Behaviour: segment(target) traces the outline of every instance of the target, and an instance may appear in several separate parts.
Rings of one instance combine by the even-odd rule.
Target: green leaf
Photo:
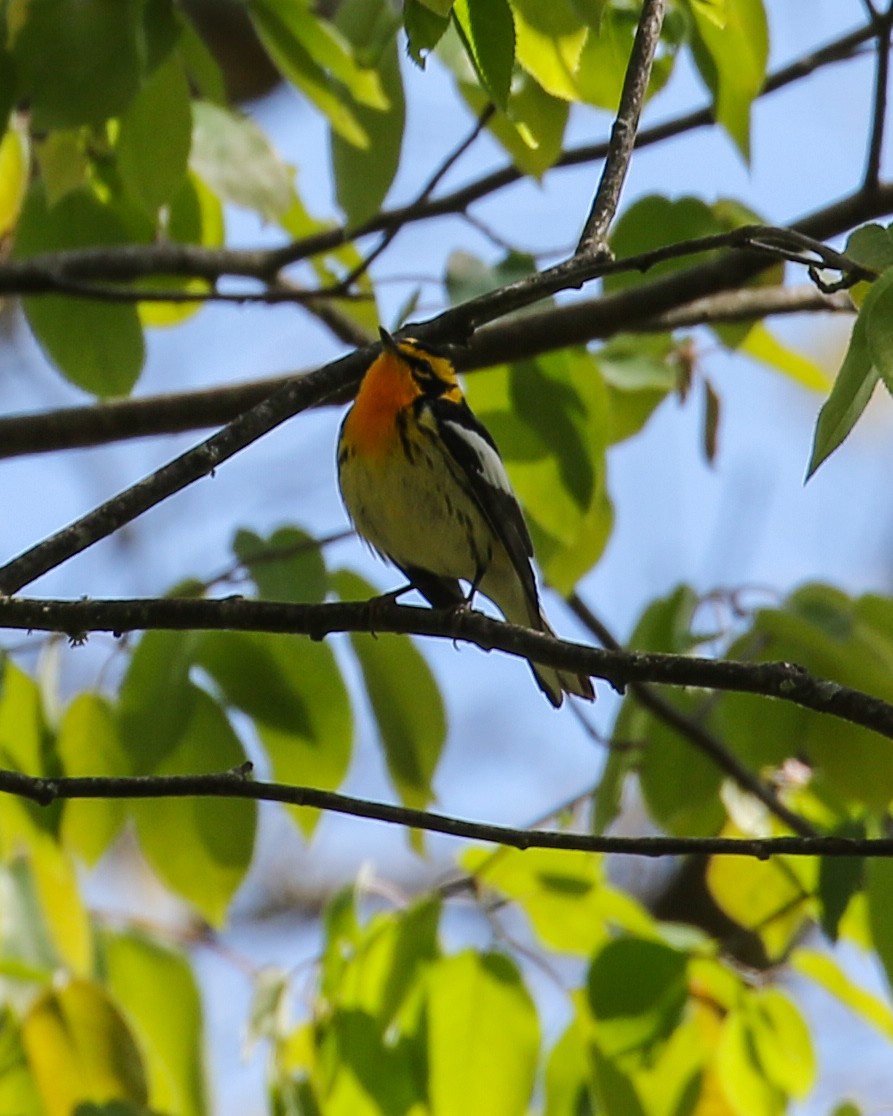
[[[576,79],[580,99],[613,113],[617,110],[638,23],[639,13],[632,7],[612,5],[604,8],[596,30],[590,30],[581,53]],[[667,19],[662,30],[661,43],[651,69],[647,93],[649,99],[666,84],[672,72],[679,43],[668,34],[672,21]]]
[[[849,235],[844,250],[845,254],[864,267],[881,273],[893,266],[893,237],[890,226],[886,228],[876,223],[860,226]]]
[[[514,1116],[527,1110],[532,1091],[539,1045],[539,1031],[535,1007],[514,963],[500,954],[465,951],[441,961],[430,971],[426,1008],[428,1035],[428,1087],[431,1109],[439,1116]]]
[[[232,545],[233,553],[250,574],[261,598],[274,601],[287,601],[301,603],[319,603],[323,601],[328,590],[328,577],[320,544],[311,536],[295,527],[283,527],[277,529],[266,539],[249,530],[240,529],[235,535]]]
[[[137,381],[144,359],[144,341],[135,306],[100,302],[68,296],[42,296],[23,299],[26,315],[37,340],[48,357],[73,384],[101,397],[127,394]],[[114,211],[85,189],[69,193],[50,209],[42,183],[36,181],[31,187],[22,212],[13,253],[16,258],[25,258],[45,252],[123,244],[130,240],[128,231]]]
[[[507,105],[514,61],[515,37],[513,16],[507,0],[456,0],[451,11],[468,53],[473,62],[481,82],[495,103],[505,110]]]
[[[0,899],[4,916],[0,922],[0,975],[38,983],[48,983],[63,961],[50,930],[30,859],[19,855],[11,864],[0,863]]]
[[[190,164],[195,172],[225,201],[253,210],[266,220],[277,223],[289,210],[295,199],[294,170],[280,159],[265,133],[250,119],[233,110],[205,101],[195,101],[192,106],[194,124]]]
[[[893,270],[888,275],[874,284],[854,325],[847,352],[830,394],[820,411],[815,430],[812,451],[806,475],[807,481],[818,468],[846,438],[869,402],[879,378],[878,370],[873,365],[869,346],[866,309],[878,288],[893,286]]]
[[[820,862],[817,894],[820,904],[820,924],[825,935],[833,942],[837,940],[839,924],[853,896],[863,888],[865,860],[858,857],[823,857]],[[835,835],[849,838],[864,839],[866,834],[864,825],[851,822],[835,829]]]
[[[131,775],[131,761],[119,737],[113,709],[108,702],[97,694],[86,692],[76,696],[66,710],[59,728],[57,746],[59,758],[66,776],[72,777],[101,775],[109,777]],[[119,832],[126,816],[126,807],[123,799],[110,798],[106,799],[72,799],[64,803],[61,833],[65,846],[74,850],[91,866],[95,864]]]
[[[750,1029],[756,1055],[767,1079],[777,1085],[786,1096],[801,1099],[807,1095],[814,1083],[816,1068],[809,1029],[800,1013],[782,989],[770,987],[758,990],[751,994],[749,1005],[751,1009]]]
[[[277,781],[334,790],[344,780],[352,752],[353,724],[347,691],[335,658],[327,646],[311,643],[303,637],[257,633],[209,632],[201,636],[196,659],[220,687],[227,701],[253,718]],[[295,807],[292,811],[307,834],[312,832],[318,813]]]
[[[661,402],[676,389],[679,375],[678,350],[669,334],[651,335],[618,335],[601,347],[594,356],[608,390],[610,417],[609,445],[615,445],[638,433]]]
[[[56,130],[49,133],[35,146],[35,152],[45,186],[48,206],[51,208],[62,198],[88,183],[90,165],[86,150],[87,133],[80,129]]]
[[[893,989],[893,861],[886,859],[869,859],[866,870],[869,925],[875,950],[885,972],[888,985]]]
[[[764,84],[769,45],[768,28],[762,0],[725,0],[722,9],[722,24],[718,25],[716,14],[699,3],[688,3],[693,22],[692,50],[699,73],[714,98],[714,110],[717,121],[728,133],[746,161],[750,161],[750,107]]]
[[[330,77],[346,88],[355,102],[371,108],[387,109],[387,101],[375,72],[361,68],[353,58],[348,45],[334,28],[302,4],[287,4],[279,0],[250,0],[249,13],[258,35],[274,62],[287,79],[303,92],[329,120],[333,128],[349,142],[363,147],[369,140],[342,96],[332,90]]]
[[[148,774],[154,772],[165,758],[177,749],[192,715],[196,691],[188,679],[195,653],[195,638],[189,633],[157,631],[148,631],[142,636],[133,654],[119,692],[117,716],[120,739],[133,765],[133,774]]]
[[[116,1098],[144,1106],[147,1102],[148,1094],[142,1057],[132,1033],[112,1001],[98,985],[82,980],[71,980],[61,988],[46,991],[33,1003],[23,1018],[22,1038],[36,1086],[48,1116],[68,1116],[81,1101]]]
[[[450,25],[448,4],[446,14],[442,15],[434,11],[420,0],[405,0],[403,11],[404,25],[408,40],[407,51],[410,58],[419,68],[424,69],[427,57],[436,46]]]
[[[191,83],[200,98],[222,107],[226,106],[228,102],[224,78],[220,67],[203,39],[186,14],[176,9],[176,14],[180,28],[179,53]]]
[[[511,0],[516,36],[516,55],[519,63],[547,93],[567,101],[579,100],[577,76],[582,50],[590,29],[572,0],[551,0],[547,6],[532,0]]]
[[[360,665],[376,722],[390,778],[402,801],[409,806],[422,808],[434,798],[432,781],[446,738],[446,716],[441,695],[433,675],[424,658],[410,640],[396,635],[353,633],[351,643]],[[333,576],[334,586],[343,600],[369,599],[375,595],[375,589],[357,575],[342,569]]]
[[[687,1000],[687,968],[685,955],[659,942],[626,937],[607,943],[594,957],[587,979],[587,998],[596,1026],[599,1050],[608,1057],[640,1058],[646,1061],[653,1047],[667,1039],[678,1023]]]
[[[758,934],[770,963],[781,959],[801,932],[811,910],[809,900],[816,872],[815,862],[802,862],[778,857],[765,863],[744,857],[713,857],[708,864],[707,884],[712,897],[727,916],[746,929]]]
[[[367,138],[367,143],[359,146],[349,142],[335,130],[331,131],[331,154],[338,203],[351,225],[359,225],[379,212],[399,166],[405,122],[405,101],[392,10],[385,0],[349,0],[339,6],[336,25],[357,52],[366,52],[381,36],[380,24],[385,21],[389,30],[385,42],[379,46],[376,67],[388,105],[386,109],[358,106],[354,113]]]
[[[175,1112],[180,1116],[203,1116],[209,1110],[203,1068],[202,1017],[201,1001],[192,970],[185,957],[137,932],[119,933],[105,932],[101,941],[103,967],[108,988],[126,1009],[128,1021],[139,1043],[145,1062],[145,1071],[153,1106],[162,1112]]]
[[[115,149],[121,178],[128,193],[153,217],[159,208],[171,201],[185,179],[192,137],[192,118],[189,87],[182,63],[178,56],[174,55],[155,70],[121,116]]]
[[[724,1096],[728,1099],[736,1116],[782,1116],[786,1107],[784,1094],[776,1084],[767,1078],[757,1056],[748,1011],[735,1009],[725,1019],[718,1045],[715,1063]]]
[[[893,395],[893,329],[891,329],[891,315],[893,315],[893,268],[874,284],[865,299],[859,318],[865,317],[865,335],[870,361],[889,392]]]
[[[246,874],[253,852],[257,809],[254,801],[213,797],[205,798],[165,798],[133,801],[131,807],[138,833],[141,849],[159,877],[176,893],[188,901],[213,926],[221,926],[230,900]],[[154,772],[160,775],[213,773],[230,770],[244,762],[245,752],[222,711],[208,695],[194,686],[189,718],[179,736],[176,749],[167,753]]]
[[[889,1040],[893,1042],[893,1011],[885,1000],[856,985],[850,976],[830,954],[798,947],[791,956],[791,965],[795,970],[816,983],[861,1019],[873,1026]]]
[[[97,125],[123,111],[137,93],[141,78],[141,19],[144,0],[42,0],[27,6],[24,23],[16,37],[13,50],[19,76],[18,95],[31,102],[34,127],[39,130],[70,127],[82,124]]]
[[[586,1037],[578,1016],[575,1016],[551,1051],[545,1070],[545,1103],[542,1116],[580,1116],[594,1111],[595,1106],[589,1092],[589,1064]]]

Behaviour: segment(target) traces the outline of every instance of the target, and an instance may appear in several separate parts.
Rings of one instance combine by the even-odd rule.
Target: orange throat
[[[418,393],[410,375],[401,362],[385,352],[376,359],[366,372],[353,406],[345,420],[344,431],[345,439],[362,458],[379,460],[388,456],[399,443],[396,418],[399,412],[410,405]]]

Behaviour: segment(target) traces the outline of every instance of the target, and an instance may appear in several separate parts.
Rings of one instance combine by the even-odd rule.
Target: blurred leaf
[[[126,1005],[126,1013],[145,1060],[145,1071],[153,1106],[162,1112],[175,1112],[179,1116],[203,1116],[209,1110],[203,1068],[202,1013],[199,993],[191,967],[185,957],[136,932],[120,933],[105,932],[102,937],[102,961],[108,987],[122,1005]]]
[[[166,210],[165,234],[170,241],[207,247],[220,247],[224,241],[224,230],[223,208],[220,200],[194,172],[189,171],[179,190]],[[140,319],[145,326],[164,327],[176,325],[197,313],[202,307],[201,302],[143,301],[138,304]],[[207,280],[174,276],[155,276],[143,281],[147,289],[199,294],[209,292],[212,286]]]
[[[147,1088],[142,1058],[133,1036],[116,1007],[100,987],[83,980],[72,980],[59,989],[44,991],[23,1017],[22,1038],[37,1088],[48,1116],[70,1116],[79,1102],[117,1098],[143,1105],[147,1104]]]
[[[593,796],[593,832],[604,833],[620,813],[625,778],[638,766],[642,748],[652,726],[651,716],[630,694],[624,698],[611,734],[611,745],[603,772]],[[691,627],[698,600],[693,590],[686,586],[680,586],[667,597],[652,602],[637,623],[628,645],[631,650],[687,653],[693,646]],[[691,801],[691,797],[686,795],[685,801]]]
[[[140,639],[133,653],[119,692],[117,714],[118,731],[126,754],[130,756],[134,774],[147,774],[155,772],[162,761],[176,750],[192,716],[196,691],[189,679],[189,672],[194,660],[196,641],[192,634],[172,631],[147,631]]]
[[[759,935],[770,962],[780,960],[801,931],[806,919],[811,912],[810,896],[817,865],[813,862],[780,857],[766,862],[738,856],[711,858],[707,871],[707,883],[711,894],[718,905],[730,918],[744,928]]]
[[[354,110],[357,121],[367,136],[368,142],[361,146],[350,143],[333,129],[330,137],[331,153],[337,200],[350,225],[357,226],[379,212],[399,166],[405,122],[405,102],[396,37],[396,20],[387,0],[347,0],[338,7],[336,26],[357,52],[368,50],[381,36],[383,22],[387,31],[386,40],[379,46],[375,66],[388,104],[387,108],[359,106]]]
[[[45,0],[28,5],[23,25],[16,37],[13,49],[19,75],[18,95],[28,99],[32,106],[34,128],[41,130],[85,124],[96,125],[124,110],[138,91],[141,75],[140,49],[142,0],[120,0],[114,5],[101,0]]]
[[[423,1098],[422,1085],[414,1071],[414,1061],[409,1043],[392,1041],[381,1032],[375,1021],[368,1013],[338,1005],[334,1010],[322,1036],[321,1053],[326,1063],[333,1067],[319,1111],[365,1114],[372,1116],[406,1116],[420,1111]]]
[[[175,9],[179,30],[178,51],[191,84],[199,98],[223,107],[227,105],[228,101],[223,73],[213,54],[185,12]]]
[[[519,63],[547,93],[570,102],[579,99],[579,90],[576,79],[582,51],[589,29],[572,0],[552,0],[547,6],[534,0],[512,0],[516,39],[516,55]]]
[[[4,133],[0,133],[0,239],[12,232],[16,226],[28,183],[29,161],[27,132],[12,124]]]
[[[725,0],[721,10],[721,26],[714,14],[702,4],[690,2],[689,7],[693,20],[692,52],[701,77],[714,98],[714,110],[717,121],[728,133],[746,161],[750,161],[750,106],[763,87],[769,48],[768,28],[762,0]]]
[[[38,1096],[22,1042],[21,1029],[10,1008],[5,1005],[0,1007],[0,1111],[13,1113],[17,1116],[47,1116]]]
[[[880,377],[889,392],[893,395],[893,332],[890,325],[891,314],[893,314],[893,268],[874,284],[865,299],[860,312],[860,319],[865,317],[865,338],[872,367]]]
[[[41,296],[22,300],[25,311],[36,338],[49,358],[72,383],[100,397],[128,394],[138,378],[144,359],[144,343],[136,308],[130,305],[107,303],[67,296]],[[129,241],[128,232],[114,211],[84,189],[69,193],[50,209],[43,185],[35,181],[30,189],[23,208],[12,255],[21,259],[41,253],[77,248],[124,244]]]
[[[893,1011],[886,1001],[856,985],[850,976],[833,956],[827,953],[798,947],[791,956],[791,965],[798,972],[816,983],[861,1019],[873,1026],[888,1039],[893,1041]]]
[[[9,659],[2,662],[2,691],[0,695],[0,766],[32,776],[53,776],[59,773],[50,732],[46,722],[40,691],[35,681]],[[8,857],[29,846],[45,832],[55,832],[60,814],[61,801],[45,808],[23,798],[7,796],[3,804],[3,818],[0,827],[0,856]]]
[[[102,775],[108,777],[123,776],[131,774],[131,761],[119,737],[112,707],[98,694],[86,692],[76,696],[66,710],[59,727],[57,749],[64,774],[69,777]],[[112,797],[97,799],[72,799],[64,802],[61,833],[64,846],[73,850],[91,866],[95,865],[119,832],[126,816],[125,800]]]
[[[704,378],[704,394],[705,398],[703,428],[702,445],[704,457],[707,463],[711,465],[715,462],[717,451],[717,443],[720,420],[721,401],[711,382]]]
[[[255,211],[267,221],[277,222],[289,211],[295,197],[294,170],[282,161],[272,146],[268,137],[251,119],[233,110],[205,101],[194,101],[192,107],[194,123],[190,164],[201,179],[226,201]]]
[[[614,337],[595,353],[595,360],[608,389],[610,420],[609,445],[615,445],[638,433],[658,406],[676,387],[678,376],[677,349],[670,335],[662,334],[644,336],[620,334]]]
[[[893,990],[893,860],[877,858],[867,861],[866,871],[869,925],[875,950],[886,975],[888,986]]]
[[[192,118],[189,87],[182,62],[174,55],[155,70],[133,99],[121,117],[115,149],[122,180],[128,192],[153,217],[160,207],[170,202],[184,181],[191,146]]]
[[[580,98],[584,101],[612,112],[616,112],[638,23],[639,13],[632,7],[602,4],[597,32],[591,29],[582,48],[576,80]],[[669,34],[673,21],[667,18],[661,36],[661,43],[653,63],[649,79],[647,96],[651,97],[666,84],[673,70],[679,42]]]
[[[514,61],[515,35],[512,11],[507,0],[455,0],[452,13],[468,53],[473,62],[481,83],[495,103],[505,110],[507,106]]]
[[[222,925],[230,900],[245,877],[253,853],[257,808],[254,801],[222,798],[171,798],[136,800],[129,807],[136,822],[141,849],[157,874],[175,893],[188,901],[213,927]],[[227,771],[244,762],[245,752],[222,711],[204,692],[193,686],[189,717],[178,738],[175,750],[167,753],[154,772],[159,775],[198,774]]]
[[[575,1017],[555,1044],[549,1056],[545,1072],[545,1103],[542,1116],[587,1116],[595,1110],[595,1104],[589,1093],[589,1062],[586,1038],[578,1017]]]
[[[793,755],[812,767],[812,785],[845,816],[845,804],[884,810],[893,795],[893,770],[889,762],[889,742],[870,730],[784,702],[768,702],[752,695],[727,693],[715,704],[711,717],[712,729],[753,769],[776,766]],[[750,631],[728,649],[729,657],[762,661],[781,660],[798,663],[817,676],[872,693],[885,700],[893,700],[893,641],[889,610],[878,597],[853,599],[827,586],[806,584],[790,595],[780,608],[757,611]]]
[[[745,1011],[734,1010],[725,1018],[716,1058],[716,1066],[723,1092],[736,1116],[782,1116],[786,1108],[785,1096],[776,1084],[767,1078],[758,1058],[748,1015]]]
[[[890,227],[884,227],[874,222],[855,229],[848,237],[844,251],[849,256],[858,264],[881,273],[893,266],[893,238]]]
[[[68,972],[86,976],[93,970],[93,936],[89,916],[80,894],[79,881],[74,862],[62,849],[54,838],[46,833],[30,842],[29,858],[35,893],[48,931],[54,941],[58,958]]]
[[[833,942],[837,940],[840,922],[853,896],[863,888],[864,880],[865,860],[858,857],[824,857],[820,860],[817,895],[820,906],[820,925],[827,938]],[[851,822],[835,829],[835,835],[847,838],[864,839],[866,835],[864,824]]]
[[[407,805],[423,809],[434,797],[432,782],[446,738],[446,716],[439,688],[423,656],[410,640],[398,635],[351,633],[351,643],[360,665],[376,722],[390,778],[401,799]],[[357,575],[347,570],[340,570],[332,577],[335,587],[342,600],[363,600],[375,596],[374,588]]]
[[[368,139],[352,110],[332,88],[329,79],[333,78],[348,89],[354,101],[370,108],[387,109],[387,101],[375,72],[358,66],[353,58],[348,45],[333,27],[302,4],[283,4],[278,0],[250,0],[249,10],[255,30],[277,67],[328,119],[333,128],[347,141],[361,147],[368,144]]]
[[[535,1007],[514,963],[502,954],[464,951],[441,961],[429,974],[426,1013],[428,1033],[428,1086],[431,1109],[440,1116],[514,1116],[527,1110],[533,1086],[539,1045],[539,1030]]]
[[[8,864],[0,862],[0,977],[47,983],[63,961],[48,925],[30,858],[20,855]]]
[[[605,1056],[648,1059],[651,1048],[667,1039],[678,1023],[687,1000],[686,961],[685,955],[656,941],[626,937],[606,943],[596,954],[589,969],[587,981],[588,1003],[596,1024],[598,1047]]]
[[[412,61],[423,70],[429,53],[436,47],[449,25],[449,14],[450,4],[446,4],[448,14],[442,15],[432,10],[430,6],[419,0],[404,0],[403,17],[407,40],[407,52]]]
[[[86,184],[88,180],[90,165],[85,148],[88,133],[82,128],[65,130],[55,130],[49,133],[35,145],[35,153],[46,191],[47,205],[51,208],[62,198]]]
[[[351,757],[353,734],[352,715],[347,691],[335,658],[327,645],[315,644],[302,637],[261,633],[207,632],[201,638],[196,659],[220,687],[227,701],[253,718],[277,781],[334,790],[344,780]],[[306,833],[311,833],[317,821],[317,812],[295,807],[290,809]]]
[[[266,539],[249,530],[241,529],[237,531],[232,544],[233,553],[249,572],[261,598],[268,600],[302,603],[319,603],[323,601],[328,589],[328,577],[321,548],[315,539],[303,531],[293,527],[282,527],[277,529]]]
[[[780,1087],[786,1096],[802,1099],[808,1094],[814,1083],[816,1069],[809,1029],[797,1008],[780,988],[766,987],[751,994],[751,1031],[756,1054],[767,1078]]]
[[[827,373],[813,360],[783,344],[761,321],[749,328],[744,338],[736,347],[739,352],[745,353],[769,367],[782,373],[794,381],[811,390],[824,392],[830,390],[831,381]]]

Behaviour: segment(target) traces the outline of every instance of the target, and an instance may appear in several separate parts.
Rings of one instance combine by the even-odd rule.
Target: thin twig
[[[766,860],[773,856],[886,857],[893,855],[893,839],[860,839],[829,836],[758,838],[693,837],[684,838],[603,836],[551,830],[529,830],[466,820],[440,813],[372,801],[315,788],[252,780],[250,763],[232,772],[197,775],[38,778],[12,771],[0,770],[0,791],[46,806],[64,799],[105,799],[220,798],[275,802],[311,808],[520,849],[542,848],[649,857],[692,855],[737,855]]]
[[[629,689],[640,705],[677,732],[743,789],[762,803],[769,812],[801,836],[814,836],[817,832],[812,825],[782,802],[772,787],[762,781],[734,756],[722,742],[710,733],[698,722],[687,716],[646,683],[631,683]],[[623,650],[619,643],[578,594],[574,593],[568,600],[569,607],[581,622],[606,648],[616,651]]]
[[[876,56],[874,94],[870,136],[863,184],[867,189],[875,186],[879,183],[881,161],[886,119],[891,27],[893,23],[893,4],[889,4],[884,16],[880,16],[870,3],[869,11],[873,19],[876,35]]]
[[[607,241],[608,230],[615,214],[633,150],[640,117],[645,98],[665,12],[666,0],[644,0],[634,41],[626,71],[617,114],[612,128],[608,152],[597,190],[577,248],[577,254],[599,256],[608,252]]]

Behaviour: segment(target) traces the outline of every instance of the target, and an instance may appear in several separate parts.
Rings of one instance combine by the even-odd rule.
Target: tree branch
[[[881,17],[871,6],[869,12],[876,37],[876,59],[874,93],[870,136],[863,185],[868,188],[876,186],[879,181],[882,151],[886,120],[887,92],[889,73],[889,62],[891,27],[893,27],[893,2]]]
[[[685,838],[604,836],[549,830],[534,830],[470,821],[430,811],[382,803],[313,788],[250,780],[250,763],[231,772],[197,775],[37,778],[0,768],[0,791],[46,806],[63,799],[143,799],[187,797],[246,799],[307,807],[520,849],[541,848],[651,857],[690,855],[737,855],[766,860],[775,855],[837,857],[893,857],[893,839],[859,839],[830,836],[758,838],[690,837]]]
[[[608,254],[607,235],[615,214],[633,150],[664,16],[666,0],[644,0],[624,80],[617,114],[613,124],[604,167],[593,202],[576,250],[576,255],[601,256]]]
[[[644,682],[750,693],[785,701],[865,727],[893,740],[893,706],[881,699],[827,679],[816,678],[797,665],[785,662],[746,662],[657,653],[620,652],[590,647],[499,621],[475,611],[435,610],[378,601],[371,615],[368,601],[309,605],[232,598],[205,600],[178,598],[79,601],[0,598],[0,627],[19,630],[61,632],[78,642],[91,632],[120,633],[139,630],[234,630],[305,634],[316,640],[337,632],[394,632],[465,642],[559,669],[604,679],[620,692],[631,683]]]
[[[597,310],[599,301],[589,299],[528,314],[510,323],[495,323],[478,331],[468,347],[456,353],[456,364],[466,374],[504,360],[515,361],[574,344],[583,344],[625,331],[660,332],[701,325],[758,320],[768,316],[819,312],[852,313],[855,307],[847,294],[825,295],[810,284],[796,287],[754,287],[708,296],[648,319],[626,323],[621,319],[607,324]],[[225,424],[304,372],[231,385],[0,417],[0,458],[101,445],[128,439],[169,434]]]

